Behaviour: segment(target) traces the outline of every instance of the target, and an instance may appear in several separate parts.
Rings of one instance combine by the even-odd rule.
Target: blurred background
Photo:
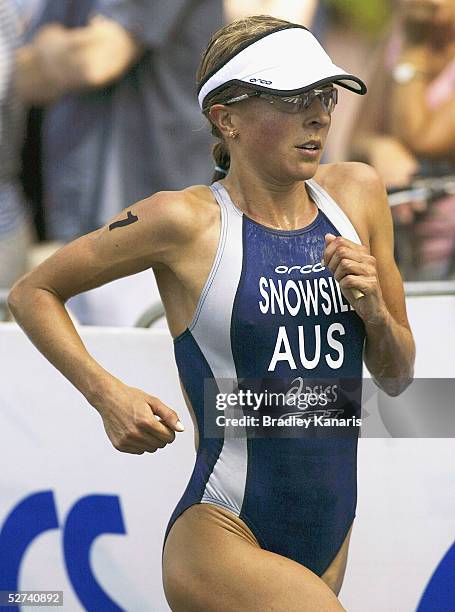
[[[125,207],[160,190],[174,190],[198,183],[210,184],[212,174],[211,135],[195,99],[195,73],[201,54],[212,33],[223,24],[248,14],[267,13],[309,26],[339,65],[366,80],[370,92],[363,98],[341,90],[324,158],[324,162],[361,161],[374,165],[387,187],[395,228],[395,253],[404,281],[428,286],[455,281],[455,0],[249,0],[168,0],[164,3],[129,0],[0,0],[0,320],[9,318],[4,298],[15,280],[66,242],[99,227]],[[68,306],[76,321],[90,325],[147,325],[161,314],[159,296],[151,270],[71,299]]]

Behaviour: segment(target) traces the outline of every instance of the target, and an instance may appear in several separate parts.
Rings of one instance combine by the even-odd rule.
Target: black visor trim
[[[241,86],[254,91],[258,91],[279,96],[290,96],[297,95],[324,85],[335,84],[360,95],[365,95],[367,92],[367,88],[364,82],[354,75],[343,74],[324,78],[306,86],[290,90],[281,90],[250,84],[238,79],[233,79],[225,83],[209,92],[204,100],[209,96],[222,91],[226,88],[234,85]],[[354,81],[360,85],[360,89],[358,89],[348,83],[342,81]],[[206,111],[207,109],[203,106]]]

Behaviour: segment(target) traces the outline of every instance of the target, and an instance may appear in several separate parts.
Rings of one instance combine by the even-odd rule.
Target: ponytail
[[[230,153],[223,139],[214,145],[212,149],[212,155],[215,162],[215,169],[214,174],[212,178],[212,183],[222,179],[228,174],[230,165]]]

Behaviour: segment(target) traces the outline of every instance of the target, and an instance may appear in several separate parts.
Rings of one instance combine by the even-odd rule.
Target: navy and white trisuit
[[[318,208],[317,218],[307,227],[290,231],[269,228],[251,219],[238,209],[221,183],[210,186],[221,210],[221,233],[215,259],[189,327],[174,340],[175,357],[181,381],[192,405],[199,429],[199,446],[194,469],[186,489],[170,519],[165,538],[176,519],[189,507],[198,503],[214,504],[237,515],[251,530],[261,547],[299,562],[321,576],[338,552],[354,519],[357,493],[356,464],[358,430],[349,437],[253,437],[229,435],[228,428],[218,438],[204,435],[204,380],[280,379],[284,380],[345,378],[357,381],[361,394],[362,358],[365,333],[362,321],[343,296],[331,272],[320,263],[324,252],[326,232],[343,236],[359,244],[360,239],[348,218],[330,196],[313,180],[306,180],[307,191]],[[357,396],[350,407],[351,413],[359,416],[361,399]],[[217,412],[214,405],[205,408]]]

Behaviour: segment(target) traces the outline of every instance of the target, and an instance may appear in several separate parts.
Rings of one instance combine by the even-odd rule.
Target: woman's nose
[[[329,125],[331,120],[331,115],[326,109],[321,100],[317,96],[312,102],[310,106],[305,110],[304,118],[305,124],[309,125],[313,125],[318,124],[322,127]]]

